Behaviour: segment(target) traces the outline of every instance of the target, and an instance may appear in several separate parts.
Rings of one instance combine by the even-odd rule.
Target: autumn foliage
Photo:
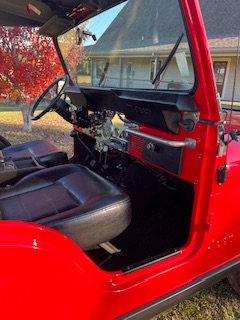
[[[57,55],[51,38],[41,36],[35,28],[23,27],[0,27],[1,42],[0,49],[0,99],[4,101],[7,97],[10,101],[14,101],[19,105],[29,103],[39,96],[44,89],[56,78],[63,73],[63,70]]]
[[[83,44],[79,45],[76,44],[76,29],[72,29],[58,38],[61,51],[71,77],[74,82],[77,83],[77,74],[81,75],[83,71],[84,70],[81,70],[82,63],[86,61],[88,57],[84,51]],[[82,26],[83,28],[86,24]]]

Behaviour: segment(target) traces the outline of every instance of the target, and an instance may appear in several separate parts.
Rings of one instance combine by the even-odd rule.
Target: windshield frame
[[[182,2],[181,0],[176,0],[177,4],[178,3],[182,21],[184,28],[186,40],[188,45],[189,53],[192,65],[192,71],[194,76],[193,81],[191,88],[182,89],[176,88],[172,90],[165,89],[161,88],[158,90],[164,91],[171,92],[169,91],[190,93],[192,95],[194,94],[197,88],[198,79],[197,76],[196,67],[192,45],[189,31],[184,13]],[[81,86],[83,84],[79,84],[75,82],[69,71],[69,69],[63,56],[59,44],[58,37],[57,39],[56,37],[54,42],[57,50],[65,71],[69,74],[70,78],[70,84],[73,85]],[[128,89],[133,89],[138,91],[145,90],[153,90],[156,88],[139,88],[135,87],[137,88],[130,88]],[[182,38],[180,33],[180,37],[177,39],[175,44],[174,42],[174,46],[177,44],[177,45],[176,51],[178,50],[179,44],[181,47],[181,40],[178,39]],[[126,90],[129,88],[127,87],[108,86],[108,88],[120,88]],[[160,71],[159,70],[158,68],[152,81],[150,81],[153,85],[154,83],[154,78],[156,78],[156,73]],[[165,60],[165,63],[167,59],[168,61],[169,56],[171,56],[171,50],[170,52]],[[80,23],[77,27],[81,26],[86,20],[86,19]],[[170,57],[170,61],[173,58],[173,57]],[[89,86],[92,86],[92,83],[90,83]],[[162,69],[163,65],[159,68]],[[100,81],[99,80],[99,85],[101,85]],[[176,43],[179,41],[179,43],[178,44]],[[103,68],[106,69],[106,66]],[[173,46],[172,51],[174,48]]]

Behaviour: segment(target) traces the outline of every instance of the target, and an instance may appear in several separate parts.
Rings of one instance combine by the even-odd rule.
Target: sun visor
[[[49,20],[39,29],[39,33],[45,36],[54,37],[56,37],[66,32],[75,26],[75,21],[73,18],[69,17],[62,17],[55,15]]]

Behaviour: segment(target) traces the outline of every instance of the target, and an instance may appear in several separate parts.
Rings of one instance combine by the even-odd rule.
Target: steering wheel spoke
[[[43,92],[37,100],[34,105],[32,109],[30,114],[32,120],[37,120],[39,119],[54,107],[54,106],[60,98],[61,96],[64,92],[69,83],[69,77],[66,73],[65,75],[61,76],[52,82]],[[49,93],[51,97],[51,99],[47,106],[37,115],[35,115],[35,112],[40,105],[41,107],[41,103],[44,99]],[[64,82],[61,88],[58,93],[54,89],[55,85],[57,89],[58,86],[59,87],[61,81],[65,81]]]

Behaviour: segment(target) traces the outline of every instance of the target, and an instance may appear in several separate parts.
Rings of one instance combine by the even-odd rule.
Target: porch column
[[[123,86],[122,85],[122,81],[123,67],[123,58],[121,57],[119,57],[119,87]]]
[[[91,58],[91,86],[95,85],[94,84],[93,77],[94,79],[94,72],[93,74],[94,70],[94,64],[93,66],[94,61],[92,57]]]

